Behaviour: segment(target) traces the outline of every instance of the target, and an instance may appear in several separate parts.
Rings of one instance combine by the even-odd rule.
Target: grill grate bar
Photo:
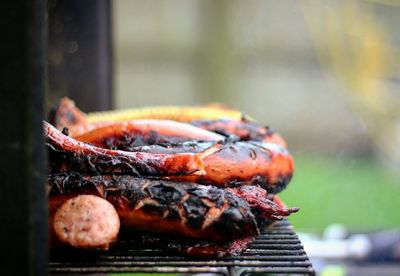
[[[252,255],[273,255],[277,256],[286,255],[293,255],[293,250],[287,250],[261,249],[248,249],[244,252],[247,254]],[[300,250],[296,250],[296,254],[299,255],[306,254],[304,250],[302,249]]]
[[[99,259],[106,261],[142,261],[140,262],[147,261],[149,262],[154,261],[159,261],[161,257],[157,256],[102,256]],[[224,260],[238,260],[236,259],[245,260],[275,260],[278,258],[275,256],[259,256],[243,255],[239,257],[225,257]],[[300,255],[298,256],[279,256],[279,260],[284,261],[305,261],[309,258],[305,255]],[[163,260],[167,261],[167,260],[172,262],[177,261],[187,261],[188,258],[176,256],[177,257],[171,256],[173,257],[163,257]],[[214,261],[208,261],[211,262],[216,262]]]
[[[95,266],[97,267],[72,267],[67,269],[58,267],[58,268],[50,268],[51,273],[68,273],[69,276],[71,272],[79,274],[84,273],[84,274],[91,273],[109,273],[128,272],[136,273],[134,272],[153,273],[212,273],[216,273],[226,275],[228,275],[228,271],[226,267],[131,267],[133,266],[119,267]]]
[[[157,261],[149,262],[135,261],[127,261],[123,262],[119,261],[113,262],[101,262],[101,265],[105,267],[108,266],[122,267],[127,266],[141,266],[145,267],[164,266],[172,266],[177,267],[181,266],[200,267],[207,266],[211,267],[230,266],[249,266],[247,267],[256,266],[256,267],[263,266],[285,267],[289,266],[298,267],[308,267],[312,264],[308,261],[292,262],[294,261],[241,261],[237,260],[235,261],[229,261],[207,262],[196,262],[188,261],[190,262],[182,261],[173,262]],[[77,264],[59,263],[53,263],[50,267],[54,266],[55,267],[62,265],[75,265]],[[91,267],[96,267],[96,263],[85,263],[86,266]]]
[[[287,240],[298,240],[298,237],[295,235],[274,234],[273,236],[259,236],[259,238],[257,238],[256,242],[261,242],[274,240],[278,239]]]
[[[285,268],[273,267],[258,267],[256,268],[252,268],[244,269],[240,274],[240,276],[246,275],[250,273],[255,273],[259,274],[264,273],[270,273],[289,274],[304,274],[315,275],[315,271],[311,268],[313,267],[308,268],[290,267]]]
[[[263,244],[251,245],[247,248],[250,249],[255,249],[253,250],[260,249],[284,249],[282,250],[289,249],[294,249],[294,250],[298,249],[302,249],[304,247],[299,243],[295,244]]]
[[[162,249],[148,247],[137,249],[139,243],[127,240],[119,241],[112,250],[84,259],[80,256],[57,256],[53,255],[49,264],[49,271],[54,274],[61,273],[73,274],[87,273],[145,272],[160,273],[212,273],[226,275],[235,275],[244,276],[248,274],[266,273],[287,274],[300,274],[315,275],[313,268],[297,236],[288,222],[284,220],[274,224],[263,231],[249,247],[239,256],[231,256],[212,259],[198,258],[184,256]]]

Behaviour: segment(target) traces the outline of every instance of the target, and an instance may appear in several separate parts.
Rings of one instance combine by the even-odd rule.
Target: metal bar
[[[111,7],[110,0],[49,0],[49,57],[48,61],[49,73],[49,86],[48,107],[58,102],[60,97],[67,96],[71,98],[86,112],[111,109],[113,105],[112,92],[112,48]]]
[[[155,262],[160,261],[160,256],[148,256],[138,257],[133,255],[131,256],[99,256],[100,261],[114,261],[112,260],[121,261],[128,261]],[[277,256],[251,256],[241,255],[243,256],[230,257],[226,257],[222,260],[236,260],[236,259],[254,261],[260,260],[271,261],[277,260]],[[308,256],[304,255],[295,256],[279,256],[279,261],[308,261]],[[187,257],[179,256],[174,257],[169,257],[168,260],[173,261],[183,261],[187,260]],[[65,262],[52,262],[51,265],[57,265],[66,264]]]
[[[300,243],[298,244],[266,244],[260,245],[260,244],[252,246],[249,246],[249,249],[285,249],[283,250],[291,249],[295,249],[293,250],[299,249],[303,249],[303,247]]]
[[[240,274],[240,276],[243,276],[251,273],[252,274],[262,274],[266,273],[283,274],[300,274],[315,275],[315,271],[311,268],[291,267],[284,268],[266,267],[259,267],[255,268],[251,268],[243,270]]]
[[[1,188],[0,199],[0,215],[2,222],[0,229],[1,259],[6,260],[2,264],[2,275],[47,275],[47,215],[46,211],[47,201],[45,195],[44,186],[45,159],[42,138],[42,106],[44,91],[44,67],[45,25],[44,15],[45,11],[45,0],[25,0],[23,1],[6,1],[2,3],[3,14],[0,18],[0,23],[2,27],[2,42],[0,46],[0,57],[2,62],[0,88],[2,99],[0,103],[0,114],[2,121],[0,140],[0,184]]]
[[[216,273],[220,274],[227,275],[227,268],[223,267],[216,267],[212,268],[206,267],[198,267],[194,268],[190,267],[133,267],[129,266],[120,268],[118,267],[105,267],[100,266],[96,267],[90,267],[58,268],[52,269],[52,273],[114,273],[123,271],[124,272],[132,272],[155,273]]]
[[[113,267],[124,267],[128,266],[143,267],[162,267],[166,266],[181,267],[203,267],[205,266],[210,267],[233,266],[249,267],[258,266],[290,267],[288,266],[307,267],[312,265],[309,261],[277,261],[276,258],[272,261],[258,260],[247,261],[249,260],[219,261],[211,261],[207,262],[197,261],[180,261],[172,262],[159,260],[155,261],[145,261],[147,262],[139,261],[104,261],[97,263],[88,264],[88,263],[79,264],[73,263],[53,263],[51,266],[57,267],[63,265],[68,266],[79,267],[83,266],[88,267],[95,267],[99,266],[106,267],[106,266]]]
[[[125,245],[122,247],[118,247],[95,258],[90,260],[82,260],[82,258],[53,258],[50,264],[50,270],[53,272],[77,272],[81,273],[96,272],[176,272],[183,271],[186,273],[213,273],[219,271],[224,274],[233,275],[243,275],[249,273],[261,273],[312,274],[313,271],[312,266],[297,236],[286,221],[269,226],[268,231],[274,231],[270,234],[257,237],[255,241],[241,255],[208,259],[177,255],[178,253],[162,249],[147,248],[146,245],[140,245],[133,243],[129,250],[124,250],[129,242],[129,240],[124,240],[117,242]],[[290,232],[289,239],[283,239],[279,231]],[[279,242],[280,243],[274,243],[274,236]]]

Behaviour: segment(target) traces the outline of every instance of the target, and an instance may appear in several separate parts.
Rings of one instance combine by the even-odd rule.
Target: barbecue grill
[[[54,254],[50,256],[49,269],[51,273],[99,273],[115,272],[188,273],[216,273],[226,275],[243,275],[260,273],[316,275],[299,239],[288,221],[284,220],[276,223],[264,229],[256,239],[241,255],[209,259],[189,257],[152,247],[138,246],[136,240],[124,239],[119,240],[112,250],[92,257],[69,255],[60,255]]]
[[[297,274],[315,275],[311,264],[297,236],[290,225],[286,220],[278,222],[263,230],[254,242],[239,256],[226,257],[214,259],[201,259],[184,256],[152,247],[135,246],[135,240],[122,239],[108,252],[93,255],[89,254],[69,255],[51,254],[49,263],[47,257],[47,201],[44,190],[45,174],[45,157],[42,139],[41,121],[43,117],[45,107],[56,101],[60,95],[73,97],[79,106],[83,106],[86,111],[108,109],[112,107],[111,98],[111,63],[110,0],[86,1],[26,0],[5,2],[4,13],[0,20],[4,27],[0,54],[6,67],[1,71],[3,80],[0,84],[0,89],[4,97],[1,103],[0,114],[5,118],[2,129],[7,130],[7,134],[0,135],[0,171],[2,192],[0,194],[0,216],[4,225],[0,229],[0,239],[2,259],[7,261],[2,264],[2,275],[46,275],[48,271],[52,273],[152,272],[203,273],[215,273],[229,275],[243,275],[256,273]],[[78,63],[71,62],[72,58],[65,56],[75,48],[65,49],[71,39],[79,46],[80,58]],[[45,63],[52,53],[63,56],[57,63]],[[45,82],[48,78],[49,91],[45,91]],[[62,87],[69,87],[69,90],[59,90],[58,83]],[[44,40],[48,29],[48,40]],[[48,18],[44,18],[48,9]]]

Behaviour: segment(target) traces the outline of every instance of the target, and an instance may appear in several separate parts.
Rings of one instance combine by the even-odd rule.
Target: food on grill
[[[216,104],[204,106],[184,107],[177,106],[165,107],[153,107],[130,110],[92,113],[88,116],[75,106],[73,101],[65,97],[61,99],[59,103],[51,110],[49,117],[49,122],[54,125],[57,129],[61,130],[66,126],[71,137],[78,136],[92,130],[109,124],[109,123],[125,121],[136,119],[155,119],[172,120],[180,122],[189,122],[197,120],[228,118],[239,120],[244,116],[240,111],[235,110]]]
[[[85,195],[109,202],[115,209],[125,233],[136,231],[162,233],[186,241],[179,250],[188,254],[213,256],[240,253],[258,232],[260,228],[298,211],[298,208],[287,208],[282,204],[276,203],[274,195],[286,187],[293,175],[293,161],[282,138],[268,128],[262,127],[244,117],[221,119],[208,116],[201,117],[190,108],[177,109],[149,114],[147,119],[138,113],[127,117],[128,121],[120,122],[121,113],[102,118],[101,114],[93,117],[83,114],[69,99],[63,99],[57,109],[53,110],[51,120],[56,127],[44,122],[44,133],[49,156],[49,197],[51,217],[62,209],[64,223],[81,213],[74,211],[70,202]],[[104,248],[111,242],[106,239],[104,245],[94,245],[87,247]],[[56,236],[66,234],[60,226]],[[225,109],[217,109],[216,113],[224,113]],[[104,222],[108,220],[108,215],[103,215]],[[164,120],[173,118],[178,121]],[[88,221],[86,228],[91,227]]]
[[[136,248],[149,248],[158,250],[163,249],[168,252],[175,253],[180,253],[186,255],[198,257],[219,257],[237,255],[241,254],[255,239],[255,236],[246,237],[233,240],[230,241],[216,242],[205,240],[192,239],[183,237],[181,238],[173,236],[162,236],[152,233],[138,233],[133,236],[131,232],[122,229],[119,238],[125,241],[129,241],[129,246]],[[131,249],[133,248],[126,247],[123,242],[122,245],[117,249],[122,251]]]
[[[174,147],[178,151],[166,152],[158,152],[159,148],[149,146],[147,151],[137,151],[133,148],[128,148],[129,151],[123,150],[111,150],[94,146],[78,141],[63,134],[45,121],[44,126],[46,139],[50,154],[49,159],[51,173],[74,171],[91,174],[95,173],[106,174],[128,174],[143,177],[168,177],[177,180],[182,180],[218,186],[236,186],[242,184],[259,184],[270,192],[278,192],[284,188],[290,180],[293,172],[293,162],[291,157],[285,149],[266,148],[261,144],[254,142],[229,142],[215,143],[206,148],[202,148],[198,152],[194,143],[193,152],[179,152],[179,144]]]
[[[179,182],[164,180],[153,180],[124,175],[108,175],[84,176],[76,173],[49,176],[48,184],[50,189],[50,195],[52,199],[60,197],[52,203],[55,208],[60,204],[56,204],[67,197],[82,194],[92,194],[106,199],[115,207],[124,225],[132,225],[134,229],[168,232],[181,236],[200,238],[208,238],[212,240],[229,240],[235,238],[253,235],[257,233],[257,221],[266,221],[270,222],[285,217],[298,210],[297,208],[285,208],[268,199],[266,191],[258,186],[247,186],[225,189],[188,182]]]
[[[214,187],[190,183],[179,183],[161,180],[151,180],[126,176],[99,176],[85,177],[75,174],[64,176],[55,176],[49,179],[49,183],[52,188],[50,194],[52,198],[64,199],[63,195],[85,193],[95,194],[105,199],[113,205],[119,214],[122,224],[138,230],[155,231],[180,236],[202,239],[206,238],[214,241],[229,240],[245,236],[253,236],[258,233],[257,223],[254,216],[246,202],[228,191]],[[64,190],[56,188],[61,186],[68,187]]]
[[[78,141],[65,135],[55,128],[46,122],[43,123],[46,145],[49,152],[49,173],[56,173],[74,171],[91,174],[102,173],[110,173],[129,174],[139,176],[165,176],[189,174],[194,175],[201,173],[205,169],[200,154],[185,153],[175,154],[162,154],[138,152],[131,152],[115,150],[111,150],[97,147]]]
[[[114,207],[107,201],[99,197],[91,195],[79,195],[65,201],[56,211],[52,210],[54,214],[53,223],[49,226],[53,227],[54,233],[60,242],[64,243],[76,248],[101,248],[108,249],[110,244],[116,240],[120,227],[120,219]]]
[[[240,142],[218,143],[208,149],[214,149],[211,153],[203,156],[202,160],[204,164],[204,173],[195,175],[185,175],[173,177],[176,179],[186,180],[199,183],[212,185],[229,187],[241,185],[259,185],[271,193],[277,193],[284,189],[292,177],[293,171],[293,162],[292,158],[284,148],[270,148],[256,142]]]
[[[211,257],[213,256],[220,257],[232,255],[238,255],[246,249],[250,243],[254,241],[254,236],[252,237],[247,237],[234,240],[229,242],[223,243],[200,242],[193,245],[186,244],[181,242],[183,244],[179,247],[179,251],[188,255],[195,256],[202,256],[202,257],[206,256]]]
[[[286,143],[281,136],[273,131],[268,127],[262,127],[253,121],[247,119],[244,115],[240,120],[228,119],[204,120],[198,120],[190,122],[193,125],[200,128],[220,134],[226,137],[233,135],[237,136],[241,141],[261,141],[265,143],[273,143],[281,146],[285,148],[287,147]]]
[[[107,126],[97,128],[74,138],[79,141],[89,143],[93,145],[112,149],[117,148],[119,149],[147,145],[153,145],[163,143],[178,143],[190,140],[213,141],[221,141],[225,137],[214,132],[209,131],[187,124],[169,120],[157,120],[151,119],[149,120],[135,120],[124,122],[111,123]]]
[[[86,115],[79,109],[75,107],[75,103],[71,100],[65,97],[66,98],[62,98],[57,106],[50,111],[49,118],[49,122],[61,131],[64,127],[68,129],[69,136],[79,135],[83,133],[105,124],[90,124],[87,122]]]
[[[193,242],[184,244],[178,249],[193,255],[226,255],[229,247],[232,252],[238,252],[244,242],[249,240],[242,237],[252,237],[257,234],[260,224],[266,224],[297,211],[296,208],[285,208],[267,199],[265,190],[252,186],[224,189],[192,183],[179,183],[171,181],[157,180],[151,180],[129,176],[85,176],[75,173],[56,175],[49,178],[48,183],[50,189],[51,207],[51,213],[58,209],[69,198],[81,194],[92,194],[105,199],[113,205],[117,211],[122,224],[136,230],[165,233],[174,236],[201,239],[215,242],[228,241],[239,238],[237,242],[227,244],[204,242]],[[67,210],[63,209],[63,215],[67,215]],[[102,220],[107,220],[107,216],[103,216]],[[91,220],[85,226],[89,225]]]

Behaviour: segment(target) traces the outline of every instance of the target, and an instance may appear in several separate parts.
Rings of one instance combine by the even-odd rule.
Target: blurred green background
[[[318,232],[331,223],[341,223],[353,230],[377,229],[400,226],[400,186],[400,68],[400,1],[267,1],[255,0],[241,1],[183,0],[161,1],[115,0],[114,5],[115,74],[116,108],[122,108],[155,105],[183,105],[221,102],[239,109],[261,122],[271,126],[285,137],[295,158],[296,171],[292,182],[282,196],[288,205],[301,207],[301,211],[289,218],[298,229]]]

